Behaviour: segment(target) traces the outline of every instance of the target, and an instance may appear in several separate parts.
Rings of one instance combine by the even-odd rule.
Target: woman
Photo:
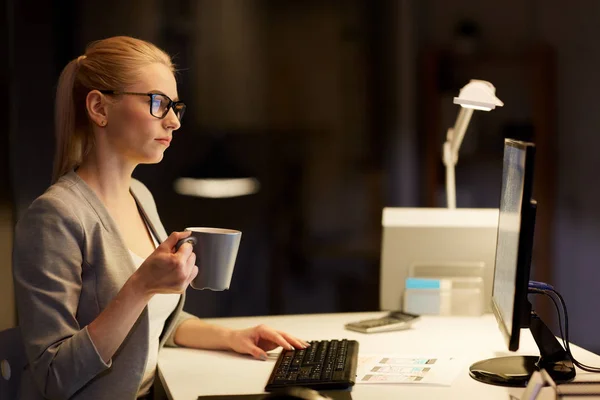
[[[175,244],[190,232],[174,232],[168,237],[160,221],[152,195],[144,185],[131,177],[136,165],[160,162],[181,122],[186,107],[178,98],[173,66],[168,55],[150,43],[128,37],[114,37],[92,43],[83,55],[67,64],[59,78],[56,102],[56,123],[57,145],[53,185],[33,203],[17,224],[13,255],[13,268],[19,318],[29,363],[23,376],[21,394],[24,399],[131,399],[151,396],[158,352],[163,345],[210,349],[229,349],[265,360],[267,351],[279,347],[307,347],[306,342],[264,326],[235,331],[206,323],[182,310],[186,288],[198,272],[191,245],[185,244],[176,251]]]

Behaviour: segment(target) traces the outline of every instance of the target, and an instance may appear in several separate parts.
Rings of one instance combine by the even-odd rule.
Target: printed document
[[[359,355],[358,359],[356,384],[392,383],[401,384],[424,384],[433,385],[450,386],[455,379],[465,366],[464,362],[458,358],[452,357],[437,357],[417,356],[395,355]]]

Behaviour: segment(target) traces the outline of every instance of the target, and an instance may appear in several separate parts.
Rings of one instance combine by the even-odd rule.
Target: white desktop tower
[[[484,312],[491,312],[491,299],[494,270],[499,209],[474,209],[460,208],[456,209],[436,208],[384,208],[382,220],[383,232],[382,243],[380,287],[380,306],[382,310],[398,310],[403,308],[402,302],[406,278],[416,271],[423,271],[422,276],[460,276],[466,271],[473,271],[477,265],[482,270],[483,286]]]

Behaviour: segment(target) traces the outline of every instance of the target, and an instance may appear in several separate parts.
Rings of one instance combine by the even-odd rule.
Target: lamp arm
[[[473,109],[471,108],[461,107],[454,126],[448,133],[447,139],[450,143],[450,150],[452,157],[453,163],[456,164],[458,157],[459,150],[465,135],[468,126],[473,113]]]
[[[473,114],[473,109],[469,108],[461,107],[460,111],[457,117],[454,127],[448,129],[446,139],[443,148],[443,162],[446,168],[446,183],[447,207],[451,209],[455,209],[456,205],[455,166],[458,160],[458,153],[466,132],[467,127]]]

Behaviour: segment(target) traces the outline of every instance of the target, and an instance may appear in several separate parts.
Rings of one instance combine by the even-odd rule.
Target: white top
[[[245,317],[206,319],[207,322],[234,329],[242,329],[263,323],[306,340],[351,338],[359,342],[359,355],[382,354],[459,357],[460,365],[457,376],[450,386],[398,384],[372,384],[358,383],[353,387],[351,395],[354,400],[390,399],[449,400],[485,399],[490,400],[508,400],[511,394],[520,398],[525,388],[512,388],[489,385],[476,381],[469,376],[469,366],[474,362],[493,357],[518,354],[540,355],[529,329],[521,330],[520,350],[516,353],[509,352],[504,339],[493,316],[489,314],[479,317],[446,317],[424,316],[413,324],[411,330],[366,334],[345,330],[344,323],[386,315],[382,312],[369,313],[347,313]],[[279,349],[272,352],[267,361],[260,361],[244,355],[233,355],[229,352],[183,348],[163,348],[159,354],[158,373],[169,400],[195,400],[201,395],[226,395],[262,393],[274,366]],[[575,357],[582,362],[593,365],[600,365],[600,357],[577,346],[570,345]],[[577,369],[576,380],[598,379],[599,374],[589,374]],[[232,380],[233,370],[236,375]]]
[[[160,338],[166,320],[175,309],[180,299],[181,294],[155,294],[148,303],[149,325],[149,349],[144,376],[137,396],[147,395],[153,383],[156,369]],[[133,251],[129,250],[135,266],[137,268],[146,260],[133,252]],[[151,234],[155,247],[159,244]]]

